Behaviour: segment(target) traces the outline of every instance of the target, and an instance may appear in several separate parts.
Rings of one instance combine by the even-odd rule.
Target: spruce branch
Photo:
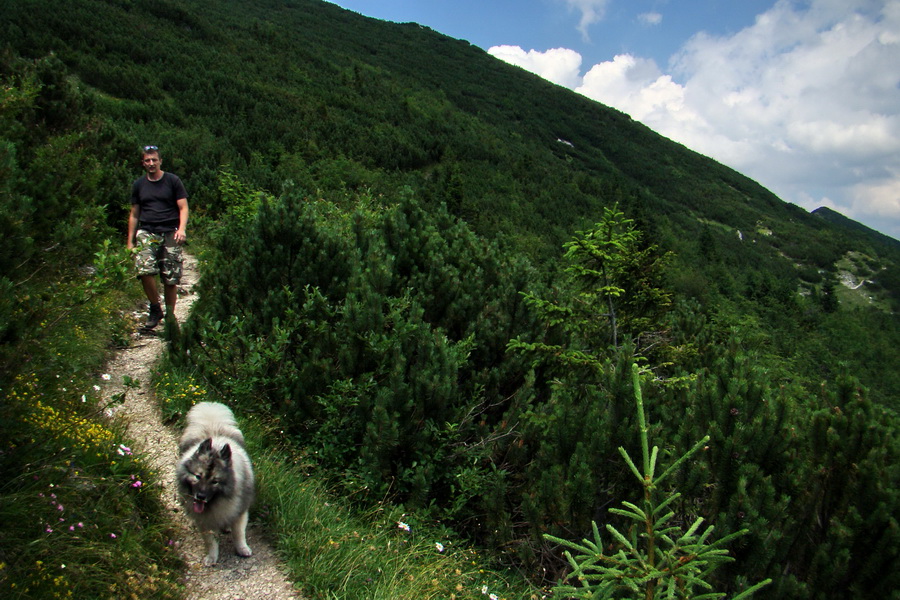
[[[604,552],[604,545],[597,522],[592,522],[592,539],[582,539],[581,544],[549,535],[544,537],[566,548],[564,556],[572,568],[569,578],[577,580],[581,587],[561,583],[554,588],[554,592],[571,598],[592,599],[620,597],[622,591],[650,600],[660,599],[705,600],[723,598],[726,594],[714,592],[708,578],[717,567],[734,560],[724,546],[748,531],[743,529],[711,542],[715,526],[703,527],[704,519],[699,517],[685,530],[668,524],[676,515],[670,507],[681,495],[674,491],[660,498],[659,484],[703,447],[710,438],[706,436],[665,469],[661,475],[655,476],[659,451],[657,446],[650,447],[649,430],[644,411],[638,366],[633,364],[632,373],[641,444],[643,470],[639,470],[623,447],[618,449],[628,467],[641,483],[643,494],[641,503],[621,501],[622,508],[611,508],[610,512],[631,523],[627,530],[628,535],[609,523],[604,528],[617,547],[614,551]],[[771,581],[767,579],[738,594],[732,600],[742,600]]]

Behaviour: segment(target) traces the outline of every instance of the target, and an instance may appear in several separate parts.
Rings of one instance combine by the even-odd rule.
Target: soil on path
[[[125,421],[130,439],[135,440],[136,450],[158,475],[162,486],[161,497],[171,516],[178,546],[188,567],[185,578],[186,596],[189,600],[285,600],[298,598],[271,546],[253,520],[253,508],[247,541],[254,553],[250,558],[239,558],[234,552],[230,535],[220,534],[220,560],[214,567],[204,567],[201,562],[205,552],[201,537],[185,515],[176,499],[175,478],[178,432],[164,425],[150,382],[152,369],[166,347],[162,336],[137,332],[130,347],[118,351],[106,367],[111,378],[103,393],[106,400],[125,391],[125,401],[115,408],[115,417]],[[192,256],[185,254],[184,275],[180,286],[175,315],[181,323],[189,315],[194,299],[193,288],[197,280],[196,262]],[[126,390],[122,380],[125,376],[140,381],[140,387]],[[141,313],[139,318],[142,323],[147,314]]]

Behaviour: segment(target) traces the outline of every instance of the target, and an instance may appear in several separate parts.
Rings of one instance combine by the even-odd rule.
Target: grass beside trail
[[[125,343],[133,325],[127,317],[137,298],[114,286],[78,297],[62,281],[54,294],[31,299],[32,326],[18,331],[15,339],[7,337],[2,347],[5,367],[0,373],[0,598],[7,600],[32,599],[174,599],[184,597],[180,577],[184,567],[174,548],[168,517],[156,491],[157,477],[131,449],[133,443],[103,413],[115,407],[102,401],[101,388],[106,378],[101,368],[113,345]],[[19,298],[22,307],[29,298]]]
[[[415,514],[406,514],[386,503],[362,509],[343,499],[328,485],[326,475],[315,472],[298,451],[278,441],[278,428],[257,415],[242,415],[236,410],[256,470],[258,495],[250,520],[262,520],[290,572],[290,577],[308,600],[396,600],[400,598],[478,600],[538,599],[544,596],[521,576],[492,566],[490,557],[460,540],[448,529],[418,520]],[[215,400],[191,375],[166,366],[155,387],[166,418],[173,420],[184,415],[191,404],[201,400]]]

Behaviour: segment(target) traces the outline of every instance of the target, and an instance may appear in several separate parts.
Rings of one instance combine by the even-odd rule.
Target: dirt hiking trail
[[[152,370],[166,348],[162,335],[135,333],[130,347],[118,350],[106,366],[111,379],[102,392],[105,400],[125,391],[125,401],[114,409],[114,417],[126,423],[129,436],[135,443],[134,451],[157,473],[161,486],[160,495],[171,517],[176,544],[188,567],[184,582],[187,600],[286,600],[299,598],[288,579],[270,544],[253,520],[255,509],[251,508],[247,539],[254,554],[248,558],[240,558],[235,554],[230,534],[220,534],[220,560],[214,567],[203,567],[201,561],[206,552],[200,534],[189,521],[176,499],[175,468],[177,457],[177,441],[180,433],[164,425],[150,381]],[[177,320],[183,324],[190,312],[195,299],[194,290],[198,275],[195,258],[185,252],[183,273],[176,310]],[[122,382],[125,375],[140,382],[139,388],[126,389]],[[146,311],[137,315],[141,323],[146,317]],[[157,328],[162,333],[162,323]]]

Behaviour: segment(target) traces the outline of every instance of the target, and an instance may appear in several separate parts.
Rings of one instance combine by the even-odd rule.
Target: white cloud
[[[562,48],[552,49],[545,52],[540,52],[533,50],[525,51],[517,46],[496,46],[487,50],[490,54],[508,63],[521,67],[550,81],[573,89],[580,79],[581,55],[576,51]]]
[[[663,19],[663,15],[657,12],[649,12],[638,15],[638,20],[643,24],[652,26],[659,25]]]
[[[823,204],[900,239],[900,0],[811,0],[801,3],[779,0],[771,9],[758,16],[754,24],[730,36],[694,35],[671,60],[671,72],[665,74],[653,60],[623,54],[590,67],[582,77],[579,73],[581,59],[564,50],[520,52],[530,60],[514,63],[539,74],[553,73],[554,81],[627,113],[657,131],[754,178],[786,200],[811,209]]]
[[[590,26],[601,21],[605,15],[607,5],[610,0],[564,0],[565,4],[571,9],[580,13],[580,19],[578,29],[581,33],[584,40],[589,40],[588,30]]]
[[[612,61],[594,65],[583,78],[581,85],[576,88],[578,92],[612,106],[627,110],[633,118],[643,121],[655,121],[654,115],[663,115],[680,120],[689,120],[696,117],[684,105],[684,88],[673,81],[671,77],[663,74],[652,60],[637,58],[627,54],[615,56]]]
[[[879,181],[863,183],[853,186],[851,198],[853,210],[873,217],[877,219],[881,218],[896,222],[897,216],[900,212],[900,173],[895,173],[893,177]],[[873,222],[873,226],[878,226]]]

